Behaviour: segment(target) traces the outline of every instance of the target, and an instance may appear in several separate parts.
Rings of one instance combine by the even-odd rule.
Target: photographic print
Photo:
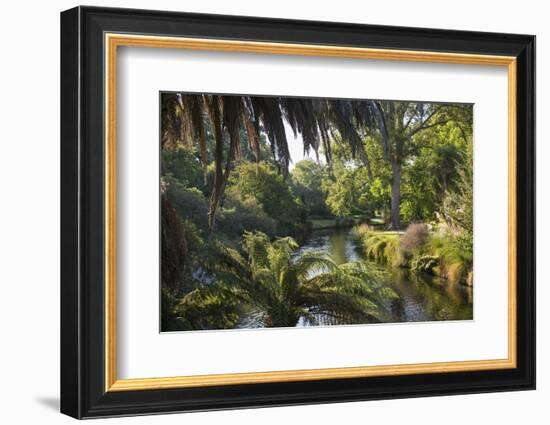
[[[160,96],[161,332],[174,331],[319,326],[473,319],[473,105],[393,100],[317,98],[174,92],[161,92]]]

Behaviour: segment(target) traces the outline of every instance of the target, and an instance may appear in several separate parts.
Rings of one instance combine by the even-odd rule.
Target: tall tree
[[[391,164],[392,173],[391,194],[391,227],[398,230],[401,226],[400,213],[402,168],[405,161],[414,151],[413,139],[415,135],[424,130],[447,123],[451,119],[446,113],[446,106],[438,104],[394,101],[369,101],[379,131],[385,159]]]

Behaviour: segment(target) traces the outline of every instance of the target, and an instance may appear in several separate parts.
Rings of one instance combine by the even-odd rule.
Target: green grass
[[[336,219],[311,219],[310,221],[312,225],[312,230],[316,230],[325,229],[336,227]]]
[[[309,221],[311,224],[311,230],[317,230],[334,228],[343,227],[341,228],[351,227],[361,222],[361,216],[348,216],[346,217],[332,217],[334,218],[318,217],[310,218]]]
[[[371,231],[362,234],[359,238],[359,242],[362,249],[366,256],[378,262],[388,264],[393,264],[398,258],[399,239],[402,233],[393,231],[384,232],[380,231]]]

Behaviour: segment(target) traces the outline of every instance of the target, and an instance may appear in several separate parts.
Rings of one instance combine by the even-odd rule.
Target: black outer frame
[[[124,9],[77,7],[61,13],[61,412],[77,418],[82,418],[284,405],[288,405],[535,389],[535,36],[380,26]],[[104,53],[103,36],[105,32],[112,32],[327,45],[517,56],[517,368],[508,370],[448,373],[222,386],[199,388],[113,392],[104,392],[104,145]]]

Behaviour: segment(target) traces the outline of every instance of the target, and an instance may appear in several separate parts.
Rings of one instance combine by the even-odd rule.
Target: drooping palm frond
[[[363,139],[359,134],[357,130],[359,127],[354,119],[357,115],[358,111],[353,102],[349,100],[334,99],[329,102],[330,106],[330,110],[331,122],[336,128],[340,134],[343,140],[347,142],[351,150],[353,157],[358,156],[366,167],[369,179],[373,180],[373,175],[369,159],[365,151],[363,144]],[[370,121],[370,118],[364,117],[361,122],[365,122]],[[361,109],[366,112],[371,111],[368,109]]]
[[[220,285],[213,288],[203,287],[195,289],[183,297],[174,308],[175,318],[178,328],[185,330],[194,329],[217,329],[229,326],[233,326],[237,324],[239,319],[238,304],[242,299],[238,291],[232,290],[229,286]]]
[[[256,119],[254,115],[254,111],[249,97],[243,96],[242,99],[242,118],[244,127],[246,130],[248,144],[251,151],[252,151],[255,158],[256,162],[259,162],[261,158],[260,135],[259,137],[260,132],[259,123]]]
[[[371,102],[331,99],[278,97],[201,95],[180,93],[163,94],[162,103],[161,140],[163,149],[173,149],[179,145],[190,146],[197,144],[206,179],[206,170],[208,158],[207,139],[207,126],[211,129],[214,142],[214,179],[209,208],[209,228],[213,229],[216,215],[233,162],[240,158],[240,147],[241,129],[245,130],[247,142],[257,162],[260,158],[260,132],[265,133],[270,144],[273,157],[281,173],[286,177],[291,159],[285,127],[285,120],[296,136],[300,134],[303,141],[304,152],[314,151],[317,156],[321,145],[327,162],[330,166],[332,154],[330,140],[334,132],[338,133],[343,141],[349,145],[353,156],[357,156],[365,164],[369,176],[372,176],[370,162],[363,146],[364,135],[359,133],[374,122]],[[209,126],[204,121],[208,118]],[[229,147],[223,146],[228,141]]]
[[[339,266],[331,272],[318,275],[308,280],[304,284],[306,299],[312,304],[311,309],[318,314],[323,314],[340,319],[347,323],[361,323],[372,320],[380,320],[386,312],[385,304],[399,297],[391,288],[381,285],[381,280],[376,278],[376,272],[367,268],[362,263],[348,263]]]
[[[266,134],[271,144],[272,152],[275,160],[284,176],[288,173],[288,169],[290,162],[290,154],[283,119],[283,115],[280,106],[280,99],[273,97],[264,97],[252,96],[250,99],[257,121],[261,123]]]
[[[185,139],[184,141],[187,146],[193,146],[195,141],[198,142],[201,161],[203,168],[205,181],[206,183],[207,156],[206,133],[203,115],[205,108],[203,101],[203,96],[199,95],[179,95],[180,105],[182,112],[183,123],[182,121],[183,134]]]
[[[333,271],[338,267],[331,256],[326,251],[310,251],[304,253],[294,262],[294,266],[298,279],[306,279],[309,277],[313,270],[325,272],[329,272]]]
[[[295,138],[299,134],[302,136],[304,153],[306,154],[313,150],[317,156],[320,144],[319,129],[318,122],[320,117],[316,114],[320,111],[315,107],[313,99],[303,98],[293,98],[287,97],[280,100],[281,107],[286,119],[293,131]]]
[[[178,94],[172,93],[163,95],[161,107],[161,149],[174,149],[182,139],[183,118],[182,107]]]

